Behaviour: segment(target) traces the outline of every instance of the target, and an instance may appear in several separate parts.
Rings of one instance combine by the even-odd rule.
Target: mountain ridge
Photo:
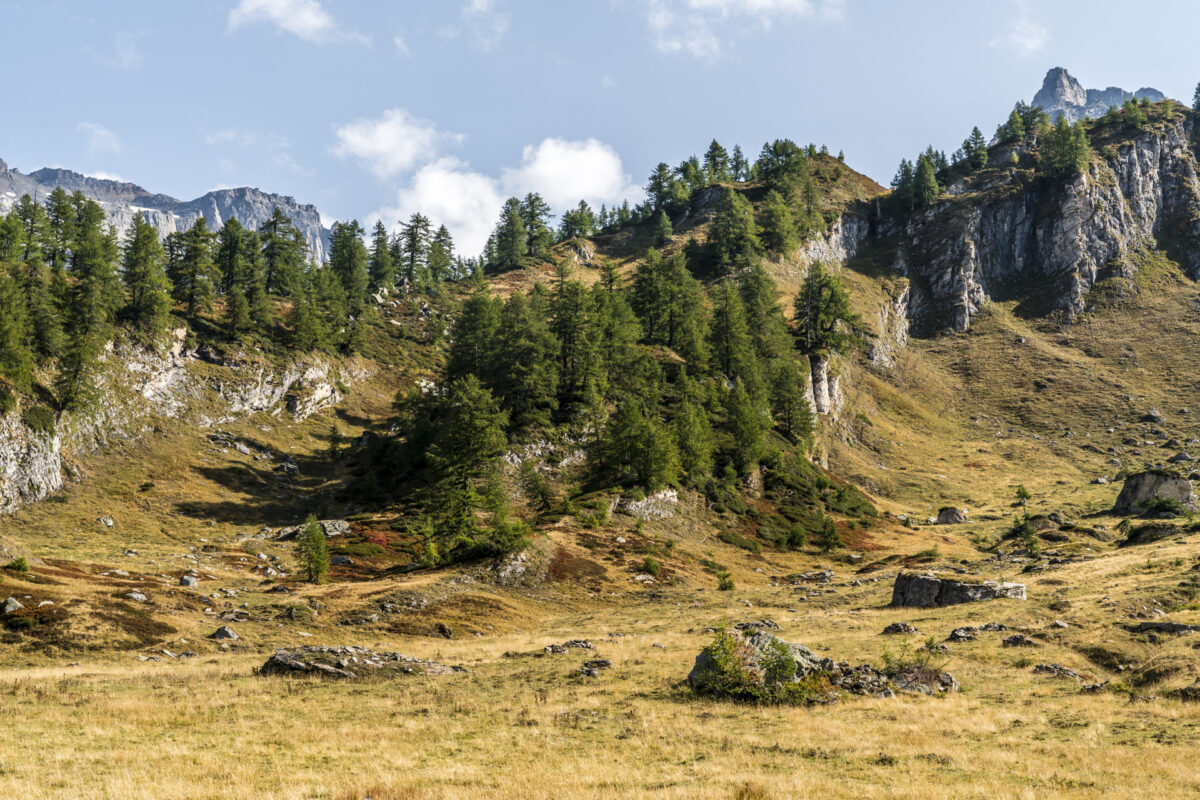
[[[136,213],[141,212],[162,236],[188,228],[200,217],[207,218],[210,228],[219,229],[230,217],[235,217],[245,226],[256,229],[269,218],[277,205],[303,233],[312,256],[319,262],[327,258],[329,247],[329,231],[323,224],[316,205],[299,203],[294,197],[268,192],[249,186],[214,190],[191,200],[180,200],[169,195],[153,192],[136,183],[94,177],[66,168],[45,167],[26,174],[0,161],[0,213],[4,213],[24,194],[40,200],[56,188],[79,192],[101,204],[110,220],[122,231],[128,227]]]

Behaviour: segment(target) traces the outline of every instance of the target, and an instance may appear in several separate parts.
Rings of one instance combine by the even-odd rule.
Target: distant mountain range
[[[191,201],[182,201],[166,195],[153,193],[136,184],[90,177],[67,169],[45,168],[26,174],[11,168],[0,159],[0,213],[6,213],[16,200],[25,194],[42,201],[53,190],[60,187],[70,192],[78,191],[102,205],[111,222],[124,231],[138,211],[163,235],[189,228],[199,217],[205,217],[213,230],[219,229],[232,216],[248,228],[257,228],[269,218],[277,205],[304,234],[311,252],[318,261],[323,261],[328,255],[329,231],[323,226],[317,208],[310,204],[301,204],[291,197],[269,193],[250,187],[216,190]]]
[[[1033,105],[1040,106],[1054,119],[1061,115],[1073,123],[1084,118],[1098,118],[1104,115],[1110,107],[1121,105],[1125,100],[1147,98],[1151,102],[1161,102],[1166,96],[1156,89],[1145,87],[1131,93],[1118,87],[1108,87],[1102,90],[1087,89],[1064,68],[1056,67],[1048,71],[1041,88],[1033,98]]]

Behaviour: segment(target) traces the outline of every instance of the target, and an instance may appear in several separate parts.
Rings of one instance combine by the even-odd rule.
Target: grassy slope
[[[676,517],[643,525],[620,513],[598,531],[571,517],[549,518],[533,557],[548,562],[551,581],[501,589],[484,567],[397,575],[394,560],[368,557],[334,571],[335,583],[280,597],[250,571],[261,551],[291,565],[291,546],[242,539],[264,525],[291,523],[343,477],[323,461],[333,427],[347,440],[382,423],[393,393],[436,366],[437,348],[414,345],[407,313],[385,321],[371,353],[402,369],[381,371],[342,405],[295,426],[262,415],[222,428],[301,462],[305,477],[284,491],[254,458],[211,446],[198,431],[180,427],[88,462],[88,476],[55,499],[4,521],[4,534],[47,562],[34,565],[35,582],[0,573],[0,596],[53,600],[66,618],[38,633],[4,634],[0,694],[25,734],[0,746],[0,795],[57,797],[596,797],[952,797],[1181,795],[1200,789],[1188,758],[1200,726],[1200,709],[1167,701],[1130,705],[1122,694],[1080,696],[1075,681],[1031,675],[1032,663],[1058,662],[1098,679],[1131,680],[1111,666],[1155,661],[1178,668],[1140,693],[1184,685],[1195,679],[1190,636],[1151,644],[1113,624],[1163,608],[1176,620],[1200,622],[1194,598],[1178,588],[1200,561],[1200,542],[1191,539],[1120,551],[1089,537],[1058,546],[1096,559],[1018,578],[1020,564],[988,562],[970,544],[1005,528],[1017,482],[1033,490],[1032,510],[1088,515],[1110,506],[1117,489],[1088,482],[1118,469],[1080,445],[1121,446],[1123,462],[1139,462],[1119,440],[1144,429],[1135,420],[1151,405],[1167,413],[1169,432],[1183,440],[1200,432],[1184,414],[1197,370],[1195,288],[1166,264],[1149,287],[1067,329],[1022,317],[998,303],[964,336],[913,341],[891,372],[846,365],[847,410],[823,437],[833,470],[869,487],[884,508],[924,516],[949,503],[971,507],[971,524],[911,530],[885,519],[865,535],[847,530],[885,568],[859,576],[849,564],[816,552],[752,554],[717,539],[717,520],[686,495]],[[766,616],[780,622],[783,636],[843,660],[879,662],[884,625],[904,619],[940,640],[955,626],[993,621],[1025,629],[1044,643],[1033,653],[999,648],[1000,633],[952,646],[948,667],[963,683],[964,693],[945,699],[850,700],[816,709],[755,709],[693,699],[680,684],[712,624]],[[267,680],[250,675],[274,647],[308,643],[365,645],[465,665],[467,674],[379,685]],[[950,565],[965,558],[971,575],[1027,580],[1031,599],[932,611],[886,609],[897,566]],[[592,639],[615,667],[592,682],[571,676],[582,656],[505,658],[578,636]],[[867,258],[844,272],[858,310],[871,317],[889,294]],[[647,243],[644,230],[626,239],[600,237],[597,250],[630,272]],[[233,625],[243,637],[226,653],[206,638],[222,613],[245,603],[251,620]],[[838,574],[832,587],[799,591],[777,578],[829,566]],[[647,588],[631,580],[647,553],[663,564],[666,582]],[[545,266],[496,280],[501,294],[553,276]],[[190,554],[201,560],[201,592],[175,587]],[[384,599],[427,606],[361,622]],[[199,652],[191,660],[137,661],[156,647]],[[705,560],[730,568],[738,589],[721,593]],[[150,609],[119,598],[132,589],[150,595]],[[785,259],[776,265],[786,292],[791,271]],[[112,531],[95,525],[102,513],[119,521]],[[598,275],[594,266],[574,270],[587,283]],[[435,635],[438,622],[453,630],[453,640]],[[212,599],[218,587],[239,596]]]

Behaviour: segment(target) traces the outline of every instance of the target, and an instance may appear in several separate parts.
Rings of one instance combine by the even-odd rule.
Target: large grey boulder
[[[804,645],[787,642],[761,630],[753,629],[744,634],[734,631],[729,633],[737,644],[740,657],[744,666],[755,674],[762,674],[762,663],[769,650],[778,643],[783,645],[796,663],[796,671],[791,680],[798,680],[819,672],[828,672],[835,666],[832,660],[819,657]],[[717,666],[707,651],[702,651],[696,658],[694,665],[688,676],[688,684],[695,689],[710,685],[717,676]]]
[[[1197,500],[1190,480],[1172,472],[1156,470],[1133,474],[1128,476],[1113,508],[1113,514],[1124,515],[1142,513],[1149,504],[1159,499],[1177,502],[1185,508],[1195,508]]]
[[[3,605],[0,609],[4,614],[11,614],[17,611],[24,609],[24,605],[22,604],[14,598],[10,596],[4,601]]]
[[[258,670],[259,675],[268,676],[272,675],[289,677],[306,676],[348,679],[369,677],[398,677],[406,675],[443,675],[468,671],[463,667],[446,665],[438,662],[419,659],[393,652],[374,651],[361,647],[352,646],[344,647],[306,646],[277,650]]]
[[[947,525],[962,524],[968,522],[968,513],[966,509],[950,507],[944,507],[939,510],[937,520],[937,524],[942,525]]]
[[[896,577],[891,606],[926,607],[939,607],[1001,598],[1026,599],[1026,588],[1024,584],[987,581],[977,583],[940,578],[931,574],[901,573]]]

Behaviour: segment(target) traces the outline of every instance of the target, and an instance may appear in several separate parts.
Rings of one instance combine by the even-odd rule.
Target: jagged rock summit
[[[277,205],[304,235],[312,255],[321,262],[328,254],[329,232],[323,225],[319,211],[312,204],[301,204],[292,197],[269,193],[250,187],[215,190],[191,201],[181,201],[168,195],[153,193],[134,183],[92,177],[66,169],[44,168],[25,175],[0,160],[0,214],[6,213],[23,194],[43,201],[50,192],[60,187],[70,192],[79,191],[102,206],[109,220],[121,230],[127,229],[136,213],[141,212],[162,236],[189,228],[199,217],[206,217],[211,229],[218,229],[233,216],[246,227],[256,228],[268,220]]]
[[[1119,105],[1129,98],[1140,99],[1145,96],[1152,102],[1159,102],[1166,99],[1164,93],[1146,86],[1131,93],[1117,87],[1108,87],[1102,90],[1087,89],[1063,67],[1054,67],[1048,71],[1041,88],[1034,97],[1032,104],[1041,107],[1054,119],[1064,115],[1071,123],[1086,118],[1096,118],[1102,116],[1110,107]]]

